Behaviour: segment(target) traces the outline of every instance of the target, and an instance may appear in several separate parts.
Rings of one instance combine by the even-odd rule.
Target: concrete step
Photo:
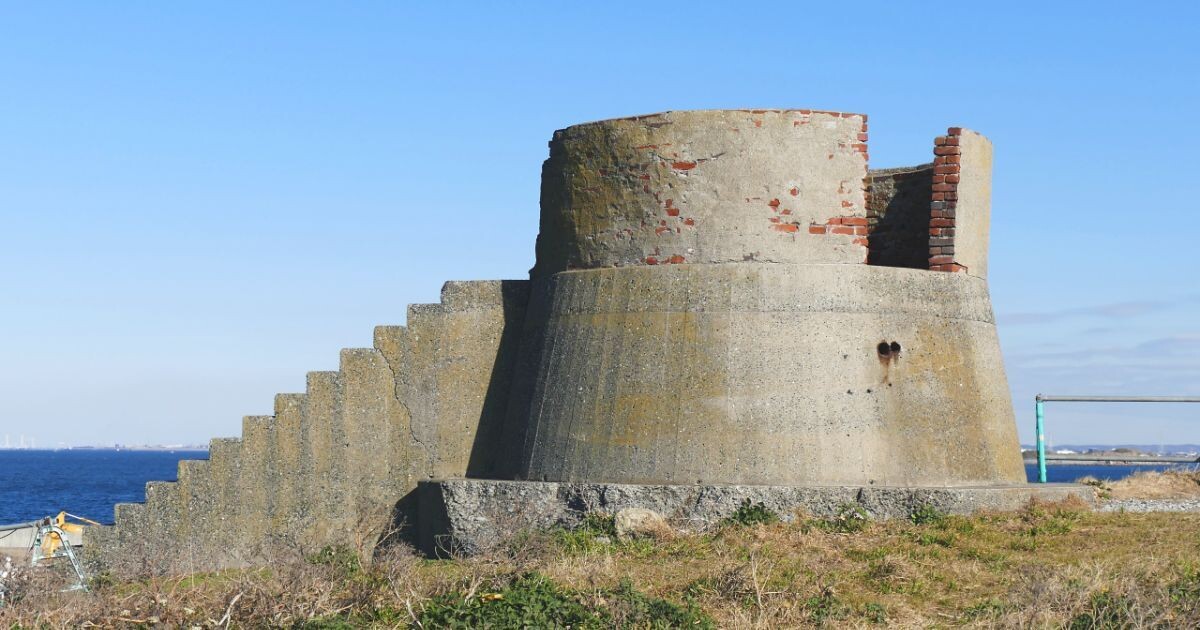
[[[404,386],[400,393],[409,414],[409,430],[406,436],[414,483],[432,478],[437,467],[438,428],[436,422],[438,411],[438,402],[436,393],[439,389],[437,370],[432,368],[440,363],[439,347],[443,326],[443,320],[448,310],[441,305],[417,304],[408,307],[405,361],[399,369],[405,374]]]
[[[118,573],[126,574],[142,570],[148,557],[144,539],[146,505],[142,503],[119,503],[114,506],[114,529],[115,543],[112,553],[106,553],[105,557],[112,559],[111,569]]]
[[[183,524],[186,517],[178,483],[165,481],[152,481],[146,483],[146,500],[143,511],[143,519],[140,524],[140,547],[147,559],[147,565],[152,566],[152,572],[158,574],[167,572],[169,564],[181,555],[182,548],[181,541],[185,539]]]
[[[275,418],[271,416],[246,416],[243,420],[242,443],[240,457],[239,475],[234,486],[236,490],[236,515],[233,535],[237,537],[237,547],[249,550],[263,541],[267,532],[266,524],[273,509],[275,491],[273,457],[275,449]]]
[[[346,480],[350,483],[347,489],[343,524],[361,531],[363,523],[375,523],[394,501],[392,489],[394,482],[390,477],[392,450],[392,412],[397,406],[393,373],[383,356],[377,349],[343,349],[340,356],[340,368],[342,387],[341,423],[344,429],[344,445],[341,450],[346,466]]]
[[[418,480],[425,478],[428,459],[427,453],[414,438],[409,394],[412,390],[411,353],[411,340],[406,326],[377,326],[374,330],[374,347],[383,357],[392,373],[396,403],[395,416],[392,427],[389,462],[389,478],[401,489],[414,487]]]
[[[111,569],[114,563],[119,557],[119,546],[116,527],[112,525],[86,527],[84,531],[81,557],[89,574],[94,575]]]
[[[177,483],[181,508],[179,533],[181,553],[180,561],[184,569],[192,571],[215,567],[213,549],[219,549],[219,545],[211,544],[217,539],[225,522],[218,506],[219,487],[214,485],[212,477],[213,467],[209,460],[182,460],[179,464],[178,479]]]
[[[304,503],[300,495],[300,477],[303,464],[302,449],[302,429],[305,394],[278,394],[275,398],[275,447],[272,457],[274,499],[269,516],[271,529],[274,533],[285,536],[293,534]]]
[[[207,497],[201,495],[202,490],[197,487],[188,506],[198,510],[207,502],[211,506],[205,529],[208,533],[214,549],[229,549],[234,542],[232,533],[238,526],[243,498],[240,494],[239,480],[241,476],[241,452],[243,443],[241,438],[216,438],[211,440],[209,448]]]
[[[309,508],[301,529],[315,545],[325,545],[337,534],[329,529],[328,521],[335,512],[335,506],[340,505],[340,495],[346,491],[346,486],[337,484],[332,473],[334,465],[333,448],[335,441],[341,439],[340,413],[341,401],[341,388],[340,373],[330,371],[308,372],[306,380],[306,393],[302,421],[304,463],[301,469],[300,488],[308,503]]]
[[[240,464],[240,456],[242,445],[242,438],[233,438],[226,437],[210,439],[208,466],[210,479],[214,485],[218,487],[226,482],[237,478]],[[216,508],[224,508],[225,504],[217,503]]]
[[[525,281],[446,282],[442,292],[442,305],[412,305],[408,312],[408,390],[403,393],[412,415],[411,432],[419,453],[424,452],[426,461],[423,478],[451,478],[492,474],[498,466],[488,448],[476,448],[481,445],[493,445],[510,439],[503,429],[511,386],[511,368],[493,373],[497,366],[511,366],[518,355],[522,326],[529,295],[529,283]],[[500,449],[506,458],[509,449]],[[421,445],[438,445],[430,449]]]

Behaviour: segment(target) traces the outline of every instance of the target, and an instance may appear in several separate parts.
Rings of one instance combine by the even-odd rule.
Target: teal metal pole
[[[1040,394],[1036,398],[1035,409],[1036,407],[1036,440],[1038,464],[1039,483],[1047,483],[1047,478],[1045,449],[1044,418],[1043,401]]]

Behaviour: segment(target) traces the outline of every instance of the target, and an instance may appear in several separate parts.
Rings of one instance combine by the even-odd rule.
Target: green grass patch
[[[813,524],[818,528],[831,533],[855,533],[863,531],[870,523],[870,515],[862,506],[855,504],[842,504],[832,518],[816,520]]]
[[[518,577],[507,585],[479,594],[450,593],[435,598],[427,604],[418,617],[419,626],[429,628],[576,628],[581,629],[626,628],[666,629],[671,628],[717,628],[711,618],[692,603],[682,605],[647,595],[636,589],[629,580],[624,580],[615,588],[598,596],[585,597],[577,591],[559,586],[542,574],[530,573]]]
[[[736,511],[721,522],[722,526],[739,526],[743,527],[776,523],[781,520],[778,514],[768,508],[761,502],[753,503],[748,499],[744,499]]]

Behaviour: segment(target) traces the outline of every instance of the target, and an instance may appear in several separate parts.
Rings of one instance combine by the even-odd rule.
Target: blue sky
[[[0,4],[0,434],[37,436],[38,443],[195,442],[239,433],[241,415],[270,412],[274,392],[303,391],[305,370],[335,369],[340,347],[369,345],[374,324],[403,322],[406,304],[434,301],[446,279],[524,278],[533,261],[540,165],[552,130],[588,120],[673,109],[740,107],[804,107],[869,113],[873,168],[928,162],[932,138],[952,124],[978,129],[996,143],[990,281],[1023,441],[1030,441],[1034,393],[1200,394],[1200,268],[1195,233],[1200,47],[1193,32],[1200,15],[1196,3],[1006,3],[994,10],[971,3],[507,3],[126,3]],[[1200,442],[1200,406],[1073,406],[1063,403],[1049,409],[1051,441]]]

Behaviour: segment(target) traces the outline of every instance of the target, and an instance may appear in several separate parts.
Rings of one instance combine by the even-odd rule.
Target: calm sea
[[[1121,479],[1139,471],[1159,471],[1179,467],[1179,463],[1171,465],[1139,465],[1135,466],[1115,465],[1047,465],[1047,482],[1072,482],[1082,477],[1089,476],[1102,480],[1113,481]],[[1032,482],[1037,480],[1038,474],[1037,464],[1026,464],[1026,475],[1028,480]]]
[[[56,514],[62,510],[105,523],[112,523],[114,503],[144,501],[144,484],[151,480],[176,480],[178,461],[182,459],[207,459],[207,451],[128,451],[94,450],[32,451],[0,450],[0,524],[18,523]],[[1168,466],[1122,466],[1060,465],[1048,467],[1048,480],[1052,482],[1068,482],[1087,475],[1115,481],[1139,470],[1161,470]],[[1037,465],[1025,465],[1029,481],[1037,480]]]
[[[56,514],[62,510],[104,523],[112,523],[114,503],[144,501],[145,482],[152,480],[174,481],[177,477],[177,462],[182,459],[208,459],[207,451],[19,450],[0,450],[0,524],[18,523]]]

